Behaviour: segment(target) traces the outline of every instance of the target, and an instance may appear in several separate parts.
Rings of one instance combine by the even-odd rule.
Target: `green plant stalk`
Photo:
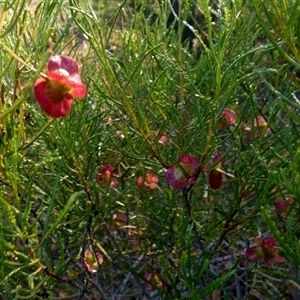
[[[6,15],[6,11],[13,6],[14,3],[15,5],[15,2],[12,2],[11,6],[8,6],[7,8],[6,3],[7,5],[8,1],[5,1],[5,4],[3,11],[1,11],[2,14],[0,18],[0,38],[4,37],[5,36],[14,29],[16,25],[19,20],[21,14],[24,10],[25,5],[26,1],[24,0],[20,0],[22,1],[17,0],[17,2],[16,6],[19,6],[19,2],[21,3],[20,7],[16,13],[14,15],[12,20],[9,25],[9,27],[8,25],[4,31],[2,31],[3,24],[2,26],[5,17]]]
[[[256,13],[258,19],[260,24],[264,30],[264,31],[268,37],[271,42],[278,51],[278,53],[284,57],[287,61],[293,65],[298,69],[300,69],[300,63],[294,60],[284,51],[282,49],[276,41],[268,28],[266,23],[263,19],[261,15],[261,11],[257,2],[257,0],[252,0]],[[264,10],[266,10],[265,7],[264,5]]]
[[[57,227],[60,223],[65,217],[75,201],[77,197],[83,194],[85,192],[81,191],[73,194],[71,196],[66,204],[64,208],[56,219],[55,221],[49,229],[44,233],[41,241],[39,245],[40,248],[44,243],[49,236]]]
[[[28,142],[21,146],[18,150],[19,151],[25,150],[27,148],[33,144],[46,130],[50,127],[52,123],[54,123],[56,119],[54,118],[50,118],[48,122],[44,124],[44,125],[32,139]]]
[[[285,20],[285,16],[287,16],[289,12],[297,11],[297,7],[292,8],[292,9],[287,7],[287,1],[285,0],[280,3],[280,4],[275,1],[273,1],[273,5],[276,12],[277,16],[276,20],[279,22],[280,26],[279,26],[283,33],[283,36],[293,54],[296,58],[296,59],[300,64],[300,59],[299,52],[293,40],[292,36],[296,35],[288,29],[292,27],[291,26],[291,24]],[[264,11],[267,16],[269,21],[272,25],[274,29],[274,25],[272,21],[272,16],[270,16],[269,12],[265,5],[263,4]],[[285,8],[284,9],[284,14],[282,11],[281,7]],[[288,28],[287,24],[287,22],[290,26]]]

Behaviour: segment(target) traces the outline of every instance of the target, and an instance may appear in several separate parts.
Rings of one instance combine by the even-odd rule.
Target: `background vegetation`
[[[26,0],[1,0],[0,5],[0,251],[0,289],[3,299],[299,299],[299,269],[300,263],[299,222],[300,170],[299,133],[300,9],[299,0],[240,0],[211,3],[205,0],[195,1],[195,22],[191,25],[186,24],[192,0],[183,0],[176,30],[166,25],[172,10],[170,1],[77,1],[40,1],[34,9]],[[81,67],[82,80],[89,87],[86,98],[75,102],[69,115],[63,118],[51,119],[41,110],[33,96],[33,85],[40,72],[44,72],[47,60],[54,54],[73,56]],[[173,189],[166,180],[166,171],[181,155],[194,155],[202,166],[195,184],[182,189]],[[273,263],[268,269],[263,260],[252,262],[245,256],[245,248],[255,245],[255,236],[276,238],[285,263]],[[211,160],[218,152],[224,152],[223,182],[219,189],[211,189],[209,182],[209,172],[213,166]],[[219,125],[223,108],[231,108],[237,113],[237,122],[222,129]],[[154,189],[137,185],[137,177],[154,173],[160,181]],[[186,27],[195,34],[192,47],[179,38]],[[113,176],[108,178],[100,172],[108,165],[114,166]],[[90,251],[94,272],[87,269],[86,250]]]

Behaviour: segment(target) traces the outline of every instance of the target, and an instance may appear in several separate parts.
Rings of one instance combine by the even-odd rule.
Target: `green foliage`
[[[35,9],[25,0],[2,0],[0,4],[0,250],[0,299],[51,299],[59,297],[117,299],[127,296],[132,299],[206,299],[210,296],[243,299],[253,296],[263,299],[293,297],[299,292],[299,180],[299,71],[300,59],[298,50],[300,13],[298,0],[234,1],[219,1],[219,5],[202,0],[195,1],[197,24],[187,25],[185,21],[193,1],[184,0],[178,18],[178,32],[166,26],[169,15],[172,11],[170,1],[101,1],[41,1]],[[34,81],[44,72],[47,61],[54,54],[73,56],[79,62],[83,82],[88,86],[86,99],[75,101],[70,114],[64,118],[50,119],[39,107],[33,95]],[[166,180],[166,171],[181,155],[194,155],[201,165],[195,184],[180,190],[173,189]],[[272,261],[272,269],[265,268],[262,260],[255,263],[248,260],[244,252],[258,235],[275,237],[279,245],[279,253],[287,260],[282,265]],[[209,172],[213,166],[211,160],[219,152],[224,152],[225,161],[222,188],[215,190],[209,186]],[[237,115],[237,123],[222,130],[219,123],[224,108],[232,108]],[[151,172],[160,180],[154,189],[137,187],[137,178]],[[85,266],[85,250],[102,255],[103,264],[96,260],[96,273],[90,272]],[[181,41],[180,35],[188,25],[195,36],[193,48]],[[102,170],[109,165],[115,167],[113,177],[99,181]],[[286,204],[284,211],[273,204],[279,200]],[[167,137],[167,142],[159,142],[162,137]],[[264,117],[264,125],[258,122]]]

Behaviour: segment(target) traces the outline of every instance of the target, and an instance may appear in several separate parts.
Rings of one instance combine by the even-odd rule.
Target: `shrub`
[[[300,17],[298,1],[284,0],[280,5],[276,0],[219,2],[218,6],[206,1],[183,1],[176,14],[169,1],[119,1],[96,1],[91,5],[86,1],[42,1],[33,10],[26,0],[13,1],[5,0],[0,3],[0,185],[0,290],[4,299],[89,298],[116,299],[207,299],[286,298],[297,299],[299,283],[299,206],[300,154],[298,138],[299,84],[298,21]],[[192,42],[184,42],[182,35],[187,29],[194,34]],[[73,102],[73,97],[84,98]]]

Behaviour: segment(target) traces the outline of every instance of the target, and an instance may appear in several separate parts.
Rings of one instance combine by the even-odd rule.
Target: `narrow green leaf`
[[[79,196],[83,194],[84,192],[81,191],[73,194],[72,194],[68,201],[66,205],[59,216],[57,218],[54,223],[43,236],[41,243],[40,242],[39,247],[41,247],[44,243],[48,237],[57,227],[67,214],[71,207],[75,201],[77,196]]]
[[[207,296],[211,294],[212,292],[216,290],[221,286],[235,274],[236,270],[237,269],[233,269],[224,276],[214,281],[206,287],[202,289],[200,293],[199,294],[197,299],[202,299]]]

